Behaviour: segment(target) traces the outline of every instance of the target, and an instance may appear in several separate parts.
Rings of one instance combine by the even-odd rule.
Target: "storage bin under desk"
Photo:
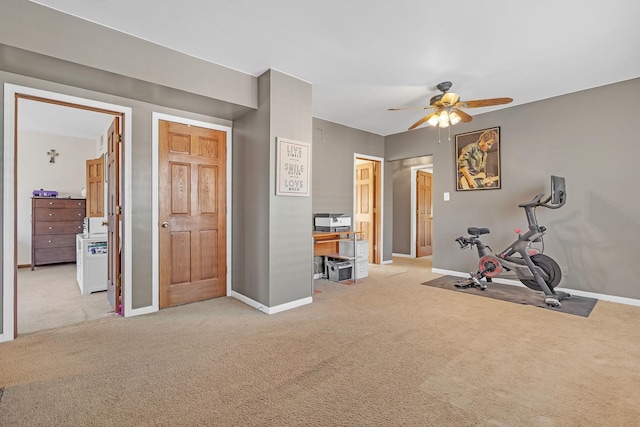
[[[331,258],[341,260],[348,260],[355,265],[354,271],[356,280],[360,278],[368,276],[368,241],[360,240],[354,240],[355,237],[364,233],[361,231],[325,232],[314,231],[313,235],[314,243],[314,257],[322,257],[324,266],[323,265],[324,277],[327,278],[326,263],[326,259]],[[356,256],[353,249],[354,242],[366,242],[366,247],[364,250],[366,254],[364,258],[365,262],[361,263],[356,263]],[[361,244],[357,244],[358,251],[360,252]],[[342,253],[343,247],[349,253]],[[347,250],[350,246],[351,251]]]

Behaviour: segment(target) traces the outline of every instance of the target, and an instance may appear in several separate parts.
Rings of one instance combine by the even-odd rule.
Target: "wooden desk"
[[[320,256],[324,257],[325,269],[324,277],[328,277],[326,263],[329,258],[348,260],[353,262],[353,281],[357,283],[356,263],[357,257],[340,254],[340,242],[345,241],[354,241],[358,240],[358,236],[364,233],[363,231],[324,232],[314,231],[313,233],[314,245],[314,256]]]
[[[358,236],[365,232],[361,231],[326,232],[325,232],[313,231],[314,247],[314,256],[330,256],[339,257],[339,242],[349,240],[357,240]]]

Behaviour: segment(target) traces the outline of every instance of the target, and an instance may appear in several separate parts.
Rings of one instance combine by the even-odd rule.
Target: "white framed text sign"
[[[276,161],[276,195],[297,196],[309,196],[310,192],[310,144],[278,137],[276,139],[277,150]]]

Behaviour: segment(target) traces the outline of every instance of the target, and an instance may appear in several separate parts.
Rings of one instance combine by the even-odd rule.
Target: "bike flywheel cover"
[[[479,260],[478,268],[481,273],[486,277],[492,278],[498,275],[502,272],[502,267],[500,261],[495,256],[491,255],[486,255]]]

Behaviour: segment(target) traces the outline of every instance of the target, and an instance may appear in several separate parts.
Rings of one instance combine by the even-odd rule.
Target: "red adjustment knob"
[[[516,228],[515,231],[516,233],[520,233],[521,231],[521,229],[520,228]]]

